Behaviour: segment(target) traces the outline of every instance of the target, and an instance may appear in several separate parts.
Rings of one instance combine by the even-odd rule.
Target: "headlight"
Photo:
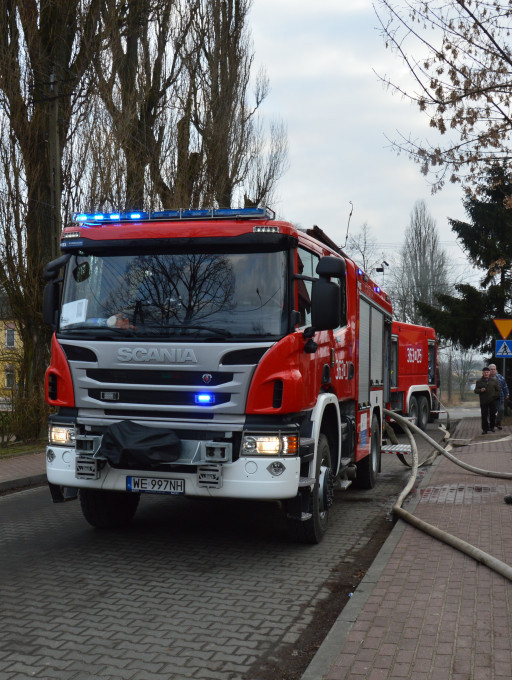
[[[247,456],[298,456],[298,435],[292,434],[265,435],[249,434],[244,434],[242,441],[241,454]]]
[[[48,431],[49,444],[64,446],[75,446],[75,436],[76,434],[75,427],[71,427],[50,425]]]

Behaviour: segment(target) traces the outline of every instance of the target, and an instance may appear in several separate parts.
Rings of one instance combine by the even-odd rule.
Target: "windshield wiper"
[[[163,324],[158,326],[154,325],[148,325],[140,327],[142,333],[150,331],[161,332],[176,330],[180,331],[180,335],[187,335],[186,330],[202,330],[207,331],[222,337],[233,337],[233,335],[230,331],[213,327],[200,325],[178,324]]]
[[[219,329],[214,327],[199,325],[188,325],[188,324],[181,327],[185,330],[189,329],[194,330],[205,330],[213,333],[220,336],[227,337],[232,337],[232,333],[225,329]]]
[[[93,334],[97,337],[113,334],[118,334],[126,336],[135,336],[136,334],[135,329],[129,328],[125,328],[101,326],[86,326],[81,328],[65,329],[60,329],[59,333],[85,334],[89,337]]]

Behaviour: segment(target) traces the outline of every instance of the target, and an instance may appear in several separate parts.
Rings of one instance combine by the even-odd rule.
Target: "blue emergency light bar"
[[[93,212],[73,213],[72,223],[103,224],[136,221],[160,220],[221,219],[275,219],[275,213],[269,207],[261,208],[200,209],[182,210],[168,210],[149,212],[139,211]]]

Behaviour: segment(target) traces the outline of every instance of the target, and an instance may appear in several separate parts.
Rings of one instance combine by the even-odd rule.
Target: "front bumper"
[[[83,456],[78,457],[75,448],[51,445],[47,447],[47,475],[49,483],[61,487],[84,488],[120,491],[127,491],[127,477],[156,477],[160,479],[184,480],[184,496],[244,499],[277,500],[296,497],[299,488],[301,461],[301,457],[274,457],[269,456],[241,457],[233,462],[215,463],[214,468],[220,476],[220,485],[214,486],[208,485],[207,476],[208,466],[191,466],[190,472],[172,470],[153,472],[113,468],[105,461],[100,460],[96,466],[96,475],[91,473],[91,466],[86,479],[82,470],[77,471],[77,457],[79,462],[85,460]]]

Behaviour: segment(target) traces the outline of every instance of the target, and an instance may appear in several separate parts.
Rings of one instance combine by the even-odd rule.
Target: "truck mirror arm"
[[[44,280],[49,281],[55,280],[58,276],[59,270],[68,262],[71,257],[71,253],[67,253],[46,264],[44,269],[43,276]]]
[[[303,350],[307,353],[313,354],[318,350],[318,345],[313,339],[316,329],[312,326],[306,328],[303,332],[303,337],[306,342]]]

